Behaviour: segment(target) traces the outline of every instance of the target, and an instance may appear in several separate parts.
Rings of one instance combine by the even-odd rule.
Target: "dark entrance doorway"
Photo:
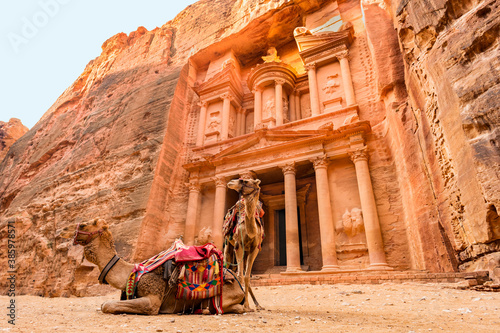
[[[285,209],[275,211],[276,215],[278,230],[277,235],[278,233],[278,239],[279,255],[278,266],[287,266],[286,245],[286,218]],[[300,216],[299,207],[297,207],[298,225],[299,234],[300,262],[303,266],[303,259],[302,240],[300,224]]]

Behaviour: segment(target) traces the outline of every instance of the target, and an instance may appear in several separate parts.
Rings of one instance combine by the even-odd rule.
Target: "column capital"
[[[199,180],[191,180],[190,182],[186,184],[188,187],[190,192],[200,192],[201,190],[201,184],[197,181]]]
[[[279,166],[282,170],[284,175],[289,174],[295,174],[296,170],[295,169],[295,164],[296,163],[292,163],[294,162]]]
[[[327,168],[329,163],[328,159],[326,155],[325,155],[318,157],[311,160],[312,164],[313,163],[315,171],[316,170],[322,168]]]
[[[336,56],[338,60],[344,59],[344,58],[348,59],[349,55],[349,50],[346,50],[342,51],[334,55]]]
[[[305,69],[309,71],[310,70],[315,70],[317,66],[316,62],[311,62],[313,63],[310,63],[306,65],[305,64]]]
[[[254,176],[256,176],[255,172],[248,170],[247,170],[240,173],[240,177],[243,179],[253,179],[257,178]]]
[[[201,107],[205,107],[205,109],[208,105],[208,102],[206,101],[199,101],[199,103],[197,105]]]
[[[220,95],[220,98],[224,100],[227,99],[231,101],[234,100],[234,96],[230,93],[224,93]]]
[[[216,176],[211,179],[215,182],[216,187],[226,187],[226,177],[222,176]]]
[[[363,148],[359,148],[348,153],[352,161],[355,163],[358,161],[363,161],[361,160],[367,161],[368,159],[367,148],[365,147]]]
[[[286,80],[282,79],[275,79],[275,85],[279,85],[283,86],[285,84]]]
[[[263,90],[264,89],[258,86],[256,86],[252,89],[252,93],[255,95],[256,92],[262,92]]]

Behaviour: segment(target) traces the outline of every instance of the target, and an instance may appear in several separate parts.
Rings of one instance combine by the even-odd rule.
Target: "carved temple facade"
[[[225,186],[230,179],[242,177],[261,179],[261,200],[264,204],[265,238],[262,249],[254,265],[254,272],[263,272],[275,269],[288,272],[315,271],[330,272],[350,270],[408,268],[408,262],[388,262],[384,240],[393,236],[384,235],[372,183],[370,159],[376,152],[368,145],[372,132],[368,103],[358,104],[357,99],[359,93],[365,101],[370,77],[354,78],[350,62],[363,60],[357,36],[364,34],[361,16],[352,22],[344,22],[335,1],[318,12],[312,12],[305,20],[307,26],[297,26],[282,36],[283,43],[260,50],[260,54],[227,42],[217,46],[217,52],[210,57],[195,55],[190,59],[192,67],[196,69],[196,80],[192,88],[200,100],[192,116],[194,126],[192,132],[189,162],[183,166],[189,173],[189,194],[184,237],[186,244],[194,244],[197,233],[203,228],[211,228],[214,243],[222,249],[222,225],[227,209],[237,201],[237,193]],[[330,15],[321,20],[316,19],[326,14]]]

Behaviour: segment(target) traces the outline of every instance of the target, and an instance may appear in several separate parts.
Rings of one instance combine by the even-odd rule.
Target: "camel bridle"
[[[73,243],[73,245],[80,245],[84,246],[88,244],[93,240],[93,236],[97,234],[101,235],[104,231],[103,229],[100,229],[96,231],[92,232],[86,232],[79,230],[80,224],[78,224],[76,229],[75,232]],[[84,241],[78,241],[77,238],[80,235],[88,236],[87,237]]]

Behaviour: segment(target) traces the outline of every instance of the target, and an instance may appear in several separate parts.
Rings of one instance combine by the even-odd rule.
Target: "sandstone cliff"
[[[18,280],[19,292],[46,295],[82,294],[90,284],[95,284],[98,273],[94,266],[82,261],[82,247],[71,247],[68,241],[57,236],[57,231],[96,216],[104,217],[111,225],[119,255],[130,260],[135,249],[137,259],[165,246],[166,239],[159,231],[169,230],[169,238],[180,235],[177,229],[168,227],[184,218],[178,215],[186,205],[187,192],[183,180],[186,175],[181,166],[185,161],[186,134],[192,130],[186,122],[193,100],[193,91],[186,88],[196,80],[187,58],[212,44],[227,38],[238,38],[237,33],[251,26],[259,29],[255,36],[265,46],[270,29],[290,20],[298,23],[302,14],[326,1],[297,1],[202,0],[184,10],[173,20],[151,31],[141,27],[129,34],[119,33],[103,43],[101,55],[89,63],[82,74],[58,99],[37,124],[12,147],[0,168],[0,223],[1,247],[6,249],[7,221],[16,221]],[[1,260],[4,264],[7,258],[2,250]]]
[[[0,120],[0,161],[2,161],[5,156],[12,145],[30,129],[23,125],[19,119],[15,118],[11,118],[7,123]]]
[[[186,9],[170,22],[151,31],[141,27],[128,35],[121,33],[103,43],[101,55],[89,63],[83,73],[59,98],[36,125],[13,145],[0,166],[0,247],[6,249],[7,222],[16,221],[17,260],[19,292],[44,295],[88,294],[100,290],[87,287],[96,284],[98,273],[94,266],[82,260],[82,248],[72,246],[57,234],[62,229],[97,216],[104,218],[110,223],[119,255],[126,259],[143,259],[163,249],[170,240],[183,233],[188,199],[188,174],[181,166],[187,163],[196,135],[198,99],[191,88],[197,80],[197,69],[190,57],[198,59],[214,57],[232,47],[258,58],[269,48],[293,41],[293,34],[286,40],[280,39],[280,32],[302,25],[305,14],[329,4],[330,0],[202,0]],[[337,4],[344,22],[365,22],[350,50],[361,54],[351,62],[354,87],[359,98],[360,119],[370,121],[373,131],[368,141],[372,181],[383,229],[393,232],[384,240],[389,261],[405,268],[441,272],[499,267],[500,239],[499,208],[498,97],[499,82],[498,37],[500,19],[497,14],[500,1],[343,0]],[[0,252],[0,262],[6,262],[5,252]],[[391,248],[411,254],[408,258]]]

